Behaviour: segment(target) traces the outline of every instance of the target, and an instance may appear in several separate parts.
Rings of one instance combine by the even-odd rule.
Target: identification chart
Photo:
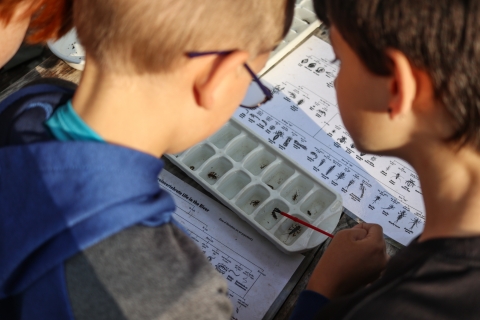
[[[159,177],[159,183],[161,187],[171,193],[175,200],[176,205],[175,218],[188,232],[190,236],[197,244],[217,271],[225,277],[229,286],[228,294],[233,304],[233,311],[232,320],[242,319],[247,320],[262,319],[302,262],[304,257],[300,254],[286,255],[279,251],[276,247],[230,210],[174,176],[164,169]]]
[[[272,90],[275,98],[259,108],[251,110],[242,108],[237,109],[235,117],[301,165],[313,175],[321,179],[343,195],[343,204],[346,209],[364,221],[381,225],[386,235],[402,244],[406,245],[422,231],[425,217],[423,200],[418,176],[411,166],[399,159],[365,154],[358,151],[343,124],[339,113],[334,86],[334,80],[338,71],[338,65],[332,62],[334,55],[331,45],[316,37],[312,36],[261,78]]]

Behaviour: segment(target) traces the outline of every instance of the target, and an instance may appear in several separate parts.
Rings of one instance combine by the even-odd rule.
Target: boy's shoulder
[[[231,304],[226,294],[227,290],[226,280],[213,269],[203,253],[189,238],[186,234],[173,224],[166,224],[155,228],[135,226],[125,230],[91,247],[71,258],[65,263],[66,281],[69,295],[75,319],[91,319],[103,315],[100,319],[134,319],[138,318],[151,319],[167,318],[184,319],[228,319],[231,314]]]
[[[384,275],[370,286],[350,296],[332,302],[319,313],[318,319],[409,319],[476,319],[480,311],[480,305],[477,300],[471,298],[477,296],[480,283],[480,236],[469,238],[448,238],[431,240],[420,243],[413,243],[399,252],[388,264]]]

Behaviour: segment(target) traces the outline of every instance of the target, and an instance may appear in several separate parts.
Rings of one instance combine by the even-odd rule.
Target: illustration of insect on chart
[[[274,99],[261,107],[256,109],[239,108],[234,117],[295,160],[313,175],[321,179],[343,195],[344,208],[365,221],[382,225],[385,234],[405,246],[423,230],[425,216],[424,207],[418,176],[411,166],[399,159],[366,154],[358,151],[342,122],[337,103],[334,82],[339,67],[333,62],[334,54],[330,45],[317,37],[312,36],[261,78],[273,92]]]

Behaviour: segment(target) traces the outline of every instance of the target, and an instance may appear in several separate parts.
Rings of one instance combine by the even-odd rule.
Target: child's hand
[[[340,231],[336,235],[320,260],[308,283],[307,289],[318,292],[328,298],[331,299],[350,293],[366,285],[377,279],[382,271],[385,267],[387,260],[386,247],[381,226],[374,224],[362,223],[350,229]]]

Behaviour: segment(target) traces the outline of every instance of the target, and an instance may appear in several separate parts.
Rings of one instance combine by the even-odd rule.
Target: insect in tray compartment
[[[268,166],[268,164],[263,164],[260,166],[260,170],[261,168],[262,170]]]
[[[258,200],[252,200],[250,203],[250,205],[254,206],[252,207],[257,207],[259,205],[260,201]]]
[[[273,191],[274,187],[272,185],[268,184],[267,184]]]
[[[192,170],[195,170],[195,167],[193,166],[188,167]]]
[[[277,220],[278,218],[277,213],[280,213],[280,210],[278,208],[274,208],[271,213],[272,217]]]
[[[207,177],[208,175],[208,179],[209,178],[213,180],[217,180],[218,178],[218,177],[217,173],[216,173],[212,171],[213,172],[208,173]]]
[[[295,237],[301,232],[302,228],[299,224],[292,224],[288,230],[288,232],[284,234],[288,234],[288,236],[284,242],[285,243],[289,240],[290,236],[293,237]]]
[[[297,200],[299,196],[298,189],[292,197],[292,200],[294,201],[298,201]]]

